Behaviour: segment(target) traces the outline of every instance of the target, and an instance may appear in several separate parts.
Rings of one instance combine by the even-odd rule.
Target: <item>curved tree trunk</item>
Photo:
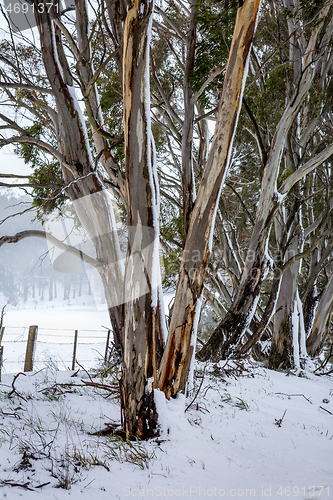
[[[121,330],[121,312],[123,273],[120,262],[119,246],[115,229],[112,204],[96,172],[89,143],[86,127],[75,92],[71,75],[57,28],[46,11],[41,13],[35,10],[38,20],[42,56],[46,73],[54,94],[57,112],[57,119],[55,126],[59,151],[66,160],[62,165],[64,180],[68,184],[67,193],[72,201],[77,214],[82,224],[93,243],[99,265],[98,269],[107,292],[108,305],[112,323],[117,339]],[[86,3],[82,0],[76,4],[77,14],[77,24],[86,14]],[[80,34],[82,46],[89,51],[86,41],[83,28]],[[99,150],[102,146],[96,134],[96,145]],[[98,101],[93,99],[93,107],[98,107]],[[87,17],[85,21],[87,26]]]
[[[160,368],[158,388],[164,392],[168,398],[175,395],[179,391],[184,391],[193,350],[191,343],[196,309],[198,300],[201,295],[205,274],[207,269],[217,206],[226,175],[229,170],[232,147],[242,100],[244,86],[247,74],[249,55],[255,30],[260,0],[245,0],[243,6],[238,10],[236,22],[219,109],[214,139],[189,223],[189,227],[180,270],[173,311],[170,324],[168,337]]]

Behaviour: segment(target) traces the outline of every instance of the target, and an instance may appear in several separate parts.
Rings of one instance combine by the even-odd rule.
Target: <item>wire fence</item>
[[[33,371],[48,367],[58,370],[64,370],[73,368],[73,359],[75,339],[75,330],[70,329],[38,328],[33,353]],[[94,368],[105,359],[106,354],[109,342],[109,332],[107,329],[93,330],[82,330],[77,330],[77,342],[74,361],[79,368],[76,361],[86,369]],[[26,357],[29,332],[29,327],[12,327],[6,326],[4,330],[1,345],[3,347],[2,374],[13,373],[24,370]]]

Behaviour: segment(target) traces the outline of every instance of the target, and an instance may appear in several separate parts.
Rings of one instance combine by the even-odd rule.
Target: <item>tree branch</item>
[[[66,244],[59,240],[51,234],[45,231],[35,230],[28,230],[17,233],[12,236],[4,236],[0,237],[0,247],[7,243],[16,243],[26,238],[32,237],[36,237],[41,238],[46,240],[50,243],[58,248],[75,256],[85,262],[96,268],[100,267],[100,263],[95,259],[89,256],[80,250],[70,245]]]
[[[50,14],[53,21],[56,26],[61,30],[65,37],[74,56],[77,61],[81,60],[80,59],[80,54],[77,46],[73,38],[68,30],[54,13],[51,8]]]
[[[184,37],[184,35],[179,28],[175,22],[171,20],[168,16],[161,8],[156,5],[155,8],[156,12],[158,12],[169,25],[182,40]]]
[[[333,144],[332,144],[326,148],[316,156],[312,158],[300,168],[293,173],[289,176],[287,178],[282,184],[278,190],[281,195],[286,195],[295,184],[303,177],[311,172],[322,163],[330,157],[333,153]]]
[[[41,87],[34,85],[18,83],[10,83],[0,82],[0,88],[7,88],[20,89],[24,89],[38,92],[42,93],[46,93],[52,95],[54,95],[52,89],[48,89],[43,87]]]
[[[220,74],[225,70],[226,66],[226,65],[223,66],[214,70],[211,74],[196,93],[193,94],[192,99],[193,102],[196,102],[197,100],[204,91],[207,86]]]
[[[262,137],[260,133],[259,127],[255,118],[250,108],[247,103],[247,102],[244,97],[243,100],[244,107],[248,115],[252,122],[255,129],[257,139],[260,151],[260,154],[263,166],[265,166],[265,165],[267,161],[267,153]]]
[[[0,178],[8,178],[23,179],[27,179],[31,176],[27,175],[10,174],[4,174],[0,173]]]
[[[333,230],[330,230],[326,231],[321,235],[317,238],[315,240],[311,247],[310,247],[306,250],[294,256],[287,261],[280,269],[281,274],[283,274],[287,268],[288,268],[295,262],[310,255],[317,247],[319,242],[325,237],[328,236],[332,236],[333,232]]]
[[[72,166],[68,164],[65,157],[49,144],[39,139],[33,137],[27,136],[16,136],[6,139],[0,139],[0,148],[9,144],[16,143],[26,143],[35,145],[47,153],[51,154],[53,156],[62,164],[72,173],[74,177],[76,177],[76,173]]]
[[[83,94],[84,98],[88,98],[91,90],[96,82],[101,72],[105,69],[107,65],[114,57],[119,50],[120,49],[116,49],[100,66],[96,71],[91,79],[88,84]]]
[[[170,114],[177,123],[182,126],[183,122],[182,121],[173,108],[163,89],[161,84],[156,74],[154,60],[151,54],[150,55],[152,74],[153,78],[164,101],[167,109]]]

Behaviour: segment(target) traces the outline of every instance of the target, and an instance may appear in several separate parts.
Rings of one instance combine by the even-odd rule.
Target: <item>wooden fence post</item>
[[[0,383],[1,381],[2,370],[3,364],[3,346],[1,346],[4,333],[5,329],[4,325],[0,330]]]
[[[72,365],[72,369],[74,372],[75,368],[76,356],[77,344],[78,334],[78,330],[75,330],[74,343],[73,354]]]
[[[1,345],[5,329],[5,327],[3,326],[0,331],[0,347]]]
[[[3,360],[3,346],[0,346],[0,383],[1,381],[2,370]]]
[[[26,353],[24,369],[24,372],[28,372],[33,371],[33,359],[34,355],[36,338],[37,334],[38,326],[36,325],[32,325],[34,326],[29,326],[29,330],[28,337]]]
[[[110,330],[108,330],[106,344],[105,352],[104,361],[106,364],[107,360],[108,351],[110,336]]]

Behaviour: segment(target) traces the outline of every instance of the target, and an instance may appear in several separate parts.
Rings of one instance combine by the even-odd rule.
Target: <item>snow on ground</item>
[[[33,300],[31,296],[26,303],[20,303],[16,306],[8,305],[5,310],[4,322],[5,333],[1,344],[4,348],[4,354],[3,373],[12,373],[23,370],[29,325],[38,325],[38,331],[34,365],[36,369],[51,365],[63,370],[71,367],[73,351],[74,332],[78,329],[78,343],[76,356],[79,363],[87,369],[93,367],[104,356],[107,336],[107,330],[110,326],[110,320],[105,304],[103,308],[96,304],[94,297],[87,295],[66,301],[58,298],[50,301]],[[165,294],[165,306],[167,313],[173,294]],[[4,297],[0,293],[0,304],[6,304]]]
[[[196,385],[201,387],[198,396],[185,414],[182,409],[194,399],[181,397],[169,403],[158,393],[156,399],[161,421],[161,437],[146,443],[138,442],[123,443],[119,438],[108,435],[92,435],[92,433],[106,428],[106,423],[119,422],[119,410],[114,377],[91,380],[112,386],[111,390],[86,384],[89,380],[87,373],[82,371],[72,378],[72,372],[46,369],[26,376],[20,375],[13,384],[17,392],[12,392],[13,375],[3,375],[0,390],[0,498],[41,500],[90,499],[157,498],[216,498],[325,499],[333,497],[332,451],[333,439],[333,377],[318,377],[306,372],[307,378],[270,371],[257,364],[246,364],[247,369],[237,374],[223,370],[222,366],[207,365],[202,380],[203,366],[197,369]]]

